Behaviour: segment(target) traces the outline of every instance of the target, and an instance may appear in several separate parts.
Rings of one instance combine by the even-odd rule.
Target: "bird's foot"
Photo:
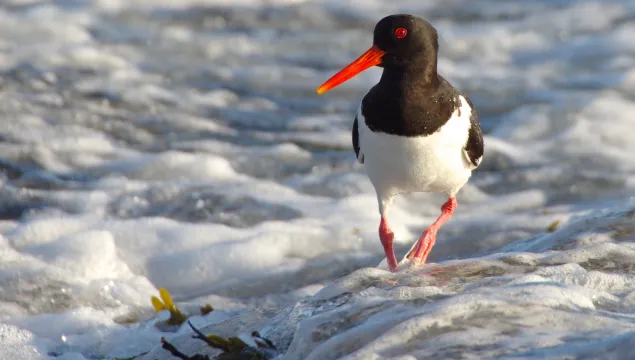
[[[406,256],[406,258],[411,259],[415,265],[420,265],[424,264],[435,243],[437,233],[441,226],[450,219],[457,206],[456,198],[450,197],[447,202],[443,204],[442,209],[441,207],[442,212],[438,219],[430,226],[429,226]]]
[[[411,259],[415,265],[420,265],[425,264],[426,260],[434,245],[436,240],[437,229],[431,226],[423,233],[414,247],[410,251],[406,256],[406,258]]]
[[[415,264],[414,260],[404,257],[398,261],[397,267],[394,270],[390,270],[386,258],[382,259],[382,261],[378,264],[376,268],[381,270],[390,271],[393,273],[409,273],[414,271],[416,273],[421,272],[422,266]]]

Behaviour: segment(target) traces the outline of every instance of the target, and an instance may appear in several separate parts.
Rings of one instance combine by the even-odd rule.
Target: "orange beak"
[[[383,55],[387,53],[374,46],[373,46],[357,59],[337,73],[329,79],[317,89],[317,93],[321,94],[339,85],[355,76],[361,72],[371,67],[381,64]]]

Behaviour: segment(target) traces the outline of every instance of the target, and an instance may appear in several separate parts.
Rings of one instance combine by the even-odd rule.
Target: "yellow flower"
[[[167,324],[172,325],[181,325],[187,318],[173,302],[171,294],[164,288],[160,288],[159,293],[160,299],[155,296],[151,296],[151,302],[156,312],[159,312],[163,310],[168,310],[170,313],[170,317],[167,321]]]

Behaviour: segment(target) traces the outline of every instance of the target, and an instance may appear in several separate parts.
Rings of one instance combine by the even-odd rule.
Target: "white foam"
[[[0,358],[7,359],[41,360],[45,359],[47,360],[51,358],[46,355],[46,348],[41,340],[38,339],[30,332],[12,325],[4,324],[0,324],[0,338],[2,338],[2,345],[0,348]]]

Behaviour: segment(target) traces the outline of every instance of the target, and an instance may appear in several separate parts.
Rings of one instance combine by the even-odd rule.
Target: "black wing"
[[[354,121],[352,132],[352,138],[353,148],[354,150],[359,163],[363,164],[364,162],[364,157],[363,153],[360,152],[359,140],[358,123],[358,117],[356,114]]]
[[[470,115],[470,128],[468,134],[468,139],[465,147],[465,151],[468,159],[475,168],[479,165],[482,159],[484,151],[484,146],[483,137],[479,122],[478,117],[476,110],[472,107],[472,111]]]

